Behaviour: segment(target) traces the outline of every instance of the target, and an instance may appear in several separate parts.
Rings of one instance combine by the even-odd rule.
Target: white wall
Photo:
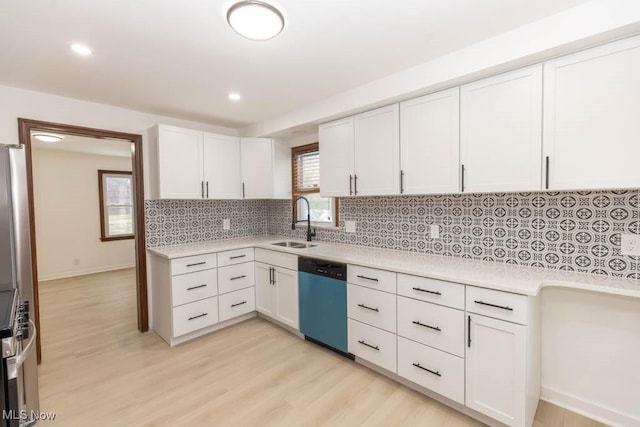
[[[98,169],[131,171],[132,163],[131,158],[97,155],[55,150],[33,148],[34,201],[36,226],[38,271],[41,281],[130,267],[135,266],[135,256],[134,239],[105,242],[100,241],[100,219],[98,181]]]
[[[571,289],[545,288],[542,293],[542,397],[546,400],[616,425],[627,426],[640,426],[640,299],[608,295]]]

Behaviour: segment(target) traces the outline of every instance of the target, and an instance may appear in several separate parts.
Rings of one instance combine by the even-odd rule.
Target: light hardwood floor
[[[453,410],[333,353],[300,339],[262,319],[253,319],[170,349],[155,333],[139,334],[136,327],[134,270],[112,272],[42,283],[40,289],[43,362],[39,369],[41,410],[57,412],[57,421],[41,422],[43,426],[311,426],[320,425],[343,426],[477,426],[481,424]],[[597,426],[601,424],[541,401],[534,426]]]

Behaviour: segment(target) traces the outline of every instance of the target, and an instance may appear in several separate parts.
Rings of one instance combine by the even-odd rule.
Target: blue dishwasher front
[[[304,257],[299,257],[299,305],[300,331],[306,337],[346,354],[348,350],[347,331],[347,300],[346,277],[346,265]]]

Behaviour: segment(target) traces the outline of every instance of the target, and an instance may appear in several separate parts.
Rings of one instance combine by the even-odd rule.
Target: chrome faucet
[[[295,199],[294,202],[295,204],[299,200],[304,200],[307,205],[307,220],[306,218],[307,226],[307,232],[306,241],[312,241],[312,237],[316,237],[316,232],[314,228],[313,231],[311,227],[310,212],[310,205],[308,200],[306,197],[300,196]],[[294,218],[292,221],[292,230],[296,230],[296,222],[302,222],[305,220],[297,221]]]

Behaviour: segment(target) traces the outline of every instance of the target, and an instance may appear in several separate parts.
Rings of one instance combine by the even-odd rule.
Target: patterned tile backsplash
[[[620,233],[640,234],[640,190],[501,194],[479,194],[424,196],[364,197],[340,199],[340,229],[318,229],[316,240],[336,242],[539,267],[627,277],[640,279],[640,258],[620,254]],[[264,234],[270,234],[304,238],[306,227],[301,223],[294,232],[291,228],[291,202],[286,200],[230,201],[157,201],[146,201],[147,245],[152,246]],[[344,221],[356,221],[356,233],[345,233]],[[222,218],[231,218],[232,231],[222,231]],[[440,233],[438,240],[430,237],[430,225],[438,225]]]

